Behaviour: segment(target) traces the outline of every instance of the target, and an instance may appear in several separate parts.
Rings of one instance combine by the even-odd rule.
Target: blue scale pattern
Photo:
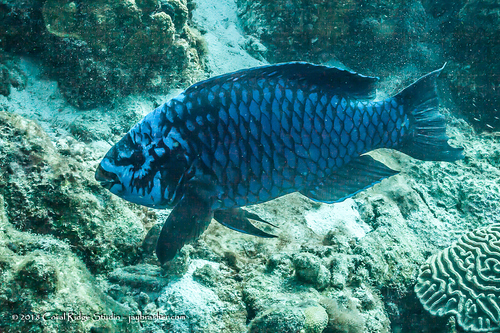
[[[402,106],[395,98],[380,102],[361,101],[345,96],[337,96],[319,86],[309,85],[304,81],[292,81],[281,78],[269,79],[242,76],[187,93],[183,101],[176,101],[164,109],[165,119],[175,124],[180,120],[198,142],[198,155],[205,166],[212,171],[223,191],[219,196],[221,208],[231,208],[265,201],[271,198],[298,190],[303,186],[320,184],[322,179],[343,166],[353,157],[378,147],[389,147],[397,145],[409,123]]]

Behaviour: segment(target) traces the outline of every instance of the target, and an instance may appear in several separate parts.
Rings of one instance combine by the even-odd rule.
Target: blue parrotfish
[[[463,149],[449,146],[444,116],[439,112],[436,79],[443,68],[428,73],[394,96],[380,101],[375,100],[375,84],[379,78],[361,75],[347,70],[302,62],[292,62],[240,70],[211,78],[194,84],[147,115],[110,149],[98,166],[95,179],[117,196],[134,203],[155,208],[173,208],[158,237],[156,253],[160,263],[172,260],[186,242],[199,238],[213,219],[231,229],[260,237],[277,237],[254,226],[250,220],[268,223],[257,215],[240,207],[260,203],[297,191],[313,200],[328,203],[339,202],[399,172],[364,154],[378,148],[393,148],[419,160],[453,161],[463,158]]]

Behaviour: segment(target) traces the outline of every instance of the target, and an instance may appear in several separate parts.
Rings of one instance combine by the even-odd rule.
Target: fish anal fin
[[[339,202],[351,197],[357,193],[370,187],[391,176],[398,174],[400,172],[390,168],[368,155],[364,155],[356,158],[341,168],[335,171],[319,185],[309,187],[299,192],[313,200],[329,203]]]
[[[270,225],[276,227],[268,222],[262,219],[257,215],[253,213],[248,212],[240,208],[232,208],[234,209],[223,210],[219,210],[215,211],[214,215],[214,219],[223,225],[233,230],[252,235],[265,238],[273,238],[278,236],[267,233],[255,227],[249,220],[250,219],[266,223]]]

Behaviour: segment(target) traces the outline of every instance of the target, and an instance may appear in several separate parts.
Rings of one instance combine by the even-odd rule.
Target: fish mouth
[[[109,190],[116,184],[120,184],[119,180],[117,175],[111,172],[109,172],[103,169],[101,165],[99,165],[95,173],[95,178],[100,184],[100,185]]]

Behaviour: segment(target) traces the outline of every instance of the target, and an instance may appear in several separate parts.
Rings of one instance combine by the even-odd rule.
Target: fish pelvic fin
[[[439,111],[439,102],[437,92],[436,80],[444,67],[427,74],[422,77],[395,96],[403,103],[406,114],[409,118],[409,131],[403,138],[403,142],[395,148],[417,159],[429,161],[445,161],[452,162],[463,158],[463,148],[456,148],[449,145],[448,142],[449,138],[446,134],[446,125],[444,116]]]
[[[161,264],[173,259],[178,252],[187,242],[196,240],[206,229],[212,220],[213,212],[211,209],[213,198],[207,195],[209,192],[202,188],[203,184],[198,184],[195,182],[186,183],[187,190],[172,211],[163,226],[158,239],[156,247],[156,255]]]
[[[229,228],[243,233],[260,237],[265,238],[274,238],[278,236],[268,233],[254,226],[249,220],[250,219],[261,222],[265,223],[274,227],[277,227],[272,224],[266,221],[261,218],[256,214],[252,213],[240,208],[235,208],[227,210],[219,210],[215,211],[214,215],[214,219],[221,224]]]

